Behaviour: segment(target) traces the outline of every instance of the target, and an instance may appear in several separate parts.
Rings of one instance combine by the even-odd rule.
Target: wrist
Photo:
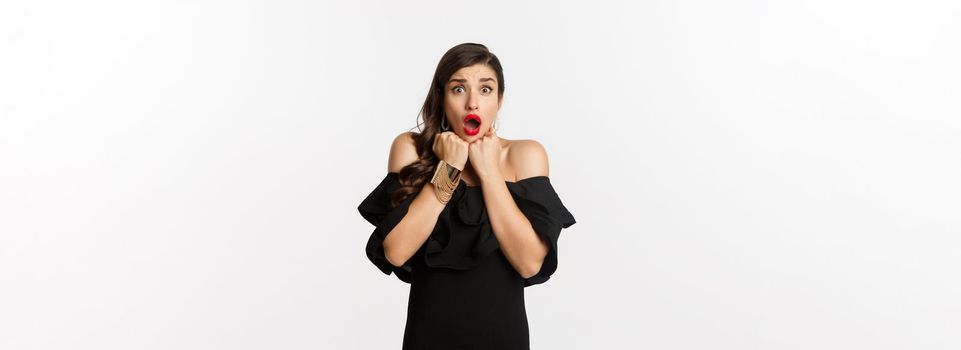
[[[481,183],[484,184],[499,183],[504,181],[503,175],[499,172],[493,172],[486,174],[479,174],[478,177]]]
[[[449,200],[454,190],[457,188],[460,181],[460,171],[448,164],[444,161],[440,160],[437,165],[433,176],[430,182],[434,187],[434,191],[438,199],[442,204],[446,204]]]
[[[451,179],[455,179],[462,171],[463,166],[460,169],[449,163],[444,162],[444,167],[449,178]]]
[[[457,170],[458,171],[463,171],[464,169],[464,165],[456,165],[456,163],[455,163],[444,161],[445,163],[446,164],[452,168]]]

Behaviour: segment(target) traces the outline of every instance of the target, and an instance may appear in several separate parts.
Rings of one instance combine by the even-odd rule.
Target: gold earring
[[[449,125],[447,125],[446,116],[442,119],[441,127],[442,131],[447,131],[449,127]]]

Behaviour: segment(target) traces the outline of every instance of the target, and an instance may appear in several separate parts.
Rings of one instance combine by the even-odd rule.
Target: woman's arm
[[[530,222],[520,210],[514,201],[501,174],[497,173],[480,178],[482,190],[490,223],[503,253],[521,277],[526,279],[534,276],[539,272],[549,248],[534,230]],[[533,140],[518,141],[511,148],[508,158],[516,173],[517,180],[538,176],[548,176],[549,166],[546,152],[541,144]]]
[[[438,218],[446,205],[438,201],[432,184],[427,182],[411,203],[407,213],[399,223],[388,233],[383,242],[385,256],[390,263],[396,266],[402,266],[410,259],[429,237],[435,226]],[[405,166],[418,160],[415,145],[410,133],[404,133],[395,138],[392,145],[388,165],[388,172],[398,172]]]

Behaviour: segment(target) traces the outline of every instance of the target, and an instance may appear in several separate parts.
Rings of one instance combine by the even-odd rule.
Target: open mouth
[[[464,120],[464,130],[467,135],[472,136],[476,135],[479,132],[481,124],[481,119],[478,115],[474,114],[468,114]]]

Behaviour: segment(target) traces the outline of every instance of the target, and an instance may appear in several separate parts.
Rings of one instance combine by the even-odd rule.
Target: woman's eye
[[[452,88],[452,91],[457,92],[461,92],[463,91],[463,87],[459,86]]]
[[[488,87],[484,87],[483,89],[482,87],[482,92],[487,93],[489,93],[493,90],[492,89]]]

